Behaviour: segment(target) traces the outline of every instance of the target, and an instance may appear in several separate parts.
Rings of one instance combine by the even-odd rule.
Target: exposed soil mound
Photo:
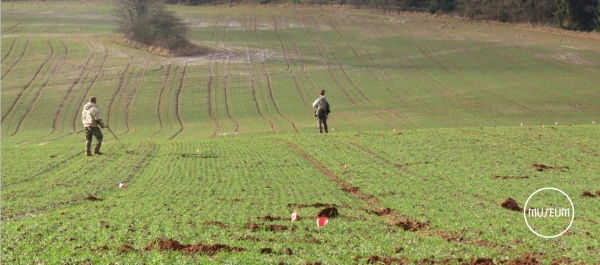
[[[429,222],[422,222],[406,219],[395,224],[395,226],[399,227],[406,231],[414,232],[427,229]]]
[[[323,203],[316,202],[318,203],[310,204],[304,204],[290,203],[286,206],[288,207],[305,208],[312,207],[316,208],[325,207],[339,207],[335,204],[331,204]]]
[[[494,265],[493,260],[490,258],[475,258],[471,263],[471,265]]]
[[[89,194],[88,195],[85,199],[87,200],[94,201],[101,201],[105,199],[101,199]]]
[[[360,191],[360,188],[358,187],[353,187],[347,188],[343,187],[341,188],[344,192],[351,193],[356,193]]]
[[[205,222],[201,224],[208,225],[213,225],[218,226],[222,228],[227,228],[227,227],[224,223],[216,221],[213,221],[209,222]]]
[[[262,248],[261,250],[260,248],[260,253],[263,254],[270,254],[272,253],[272,249],[270,248]]]
[[[339,216],[339,212],[338,212],[337,208],[333,207],[328,207],[330,208],[325,208],[319,211],[316,216],[317,218],[324,217],[330,218],[334,218]]]
[[[293,255],[293,251],[288,247],[284,248],[282,251],[281,249],[281,254],[288,255]]]
[[[390,208],[385,208],[379,211],[375,211],[373,210],[368,213],[373,214],[380,216],[383,216],[388,215],[393,212],[392,211]]]
[[[285,231],[289,229],[289,227],[281,225],[270,224],[270,225],[265,226],[265,230],[267,230],[273,232]]]
[[[541,264],[536,260],[536,258],[528,254],[524,254],[522,259],[509,260],[504,264],[509,265],[537,265]]]
[[[536,170],[541,172],[542,171],[550,169],[558,170],[562,170],[569,169],[569,167],[565,166],[548,166],[543,164],[535,163],[534,162],[533,166]]]
[[[402,258],[382,257],[380,257],[376,255],[371,255],[366,259],[366,263],[369,264],[387,264],[385,265],[392,264],[409,264],[409,263],[406,259]]]
[[[258,217],[256,218],[267,221],[284,220],[284,218],[279,217],[275,217],[268,215],[260,217]]]
[[[249,224],[247,224],[246,227],[247,228],[251,231],[254,231],[260,228],[261,227],[257,224],[253,223]]]
[[[213,255],[220,251],[235,252],[240,252],[246,250],[238,247],[231,247],[223,244],[205,245],[201,244],[189,245],[185,245],[175,240],[170,239],[166,240],[160,239],[155,239],[150,241],[149,241],[143,250],[146,251],[158,248],[160,250],[180,251],[182,253],[186,254],[190,254],[199,252],[208,255]]]
[[[556,265],[567,264],[571,264],[572,262],[570,258],[566,257],[562,257],[558,258],[555,258],[551,263],[551,265]]]
[[[514,199],[510,198],[506,198],[504,202],[501,203],[501,206],[506,209],[508,209],[514,211],[520,211],[522,210],[518,205]]]
[[[587,191],[585,191],[580,195],[583,197],[595,197],[595,195],[591,193],[592,192],[585,190]]]
[[[600,196],[600,190],[597,190],[596,193],[597,196]]]
[[[135,251],[135,249],[131,246],[127,244],[124,244],[119,247],[119,252],[123,253],[131,251]]]

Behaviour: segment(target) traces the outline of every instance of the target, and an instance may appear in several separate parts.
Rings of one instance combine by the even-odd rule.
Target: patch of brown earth
[[[402,258],[382,257],[380,257],[376,255],[371,255],[366,259],[366,263],[369,264],[387,264],[385,265],[392,264],[409,264],[409,263],[406,259]]]
[[[538,163],[534,163],[533,166],[537,171],[541,171],[540,172],[548,169],[561,170],[569,169],[569,167],[567,166],[549,166],[542,164]]]
[[[281,249],[281,254],[286,255],[293,255],[293,251],[288,247],[284,248],[282,251]]]
[[[502,176],[496,175],[498,176],[494,176],[494,178],[499,179],[526,179],[530,177],[526,175],[527,176]]]
[[[339,213],[337,209],[338,208],[332,207],[328,208],[325,208],[319,211],[316,215],[317,218],[324,217],[330,218],[334,218],[339,216]]]
[[[318,203],[310,204],[304,204],[290,203],[286,206],[288,207],[303,208],[313,207],[315,208],[326,207],[339,207],[335,204],[331,204],[323,203],[316,202]]]
[[[118,252],[123,253],[131,251],[135,251],[135,249],[131,246],[127,244],[122,244],[119,248]]]
[[[89,194],[88,195],[85,199],[87,200],[94,201],[101,201],[105,199],[101,199]]]
[[[395,226],[399,227],[406,231],[414,232],[427,229],[429,222],[421,222],[414,220],[409,219],[405,219],[396,223]]]
[[[285,231],[290,229],[289,227],[281,225],[270,224],[265,226],[265,230],[267,230],[273,232]]]
[[[346,188],[348,187],[344,187],[340,188],[345,192],[350,193],[356,193],[360,191],[360,188],[358,187],[352,187]]]
[[[288,220],[280,217],[275,217],[268,215],[265,216],[259,217],[256,218],[259,219],[267,221],[284,220]]]
[[[571,264],[572,262],[570,258],[566,257],[559,257],[561,258],[556,258],[549,264],[554,265]]]
[[[373,210],[369,211],[370,214],[374,214],[378,216],[383,216],[388,215],[392,213],[392,210],[389,208],[385,208],[379,211],[375,211]]]
[[[247,224],[246,227],[247,228],[251,231],[255,231],[261,227],[257,224],[253,223],[249,224]]]
[[[595,195],[591,193],[589,193],[591,192],[587,190],[585,191],[580,195],[583,197],[595,197]]]
[[[213,255],[220,251],[235,252],[241,252],[245,250],[244,248],[235,247],[231,247],[223,244],[205,245],[201,244],[189,245],[185,245],[175,240],[169,239],[165,240],[161,239],[154,239],[149,241],[145,247],[141,250],[146,251],[151,250],[156,248],[163,251],[167,250],[174,251],[179,251],[184,254],[190,254],[199,252],[208,255]]]
[[[530,254],[524,254],[522,258],[521,259],[517,259],[509,260],[504,263],[506,265],[538,265],[540,264],[535,257]]]
[[[308,261],[307,262],[306,260],[305,265],[322,265],[322,263],[318,261],[312,263]]]
[[[471,265],[494,265],[494,263],[492,259],[490,258],[475,258],[471,263]]]
[[[510,198],[506,198],[504,202],[501,203],[501,206],[506,209],[508,209],[514,211],[522,211],[522,210],[518,205],[514,199]]]
[[[272,249],[270,248],[261,248],[260,251],[261,254],[272,254]]]
[[[463,240],[463,234],[462,232],[454,231],[436,231],[435,234],[436,234],[442,238],[449,242],[459,242]]]
[[[208,225],[214,225],[218,226],[222,228],[227,228],[227,227],[224,223],[216,221],[212,221],[208,222],[205,222],[201,224]]]
[[[108,246],[106,244],[100,247],[94,247],[89,250],[93,251],[106,250],[108,250]]]
[[[597,190],[596,193],[597,196],[600,196],[600,190]]]

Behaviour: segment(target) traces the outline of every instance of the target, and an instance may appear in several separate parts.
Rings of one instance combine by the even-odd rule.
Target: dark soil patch
[[[586,197],[595,197],[595,195],[586,190],[587,191],[584,191],[581,195],[581,196]]]
[[[526,175],[527,176],[500,176],[498,175],[493,177],[496,179],[526,179],[530,177]]]
[[[471,265],[494,265],[494,263],[492,259],[490,258],[477,258],[471,262]]]
[[[223,244],[205,245],[201,244],[189,245],[185,245],[175,240],[170,239],[166,240],[160,239],[156,239],[148,242],[146,246],[142,249],[145,251],[151,250],[156,248],[163,251],[167,250],[174,251],[179,251],[184,254],[190,254],[199,252],[203,254],[209,255],[213,255],[220,251],[235,252],[241,252],[245,250],[245,249],[237,247],[231,247]]]
[[[288,247],[285,248],[281,250],[281,254],[286,255],[293,255],[293,251]]]
[[[288,207],[303,208],[313,207],[315,208],[326,207],[339,207],[335,204],[322,203],[316,202],[318,203],[310,204],[304,204],[290,203],[286,206]]]
[[[551,263],[551,265],[556,265],[567,264],[571,264],[572,262],[570,258],[566,257],[562,257],[558,258],[555,258]]]
[[[105,199],[98,198],[92,195],[88,194],[88,196],[84,199],[92,201],[101,201]]]
[[[540,264],[537,260],[536,258],[529,254],[524,254],[522,258],[520,259],[509,260],[504,263],[506,265],[538,265]]]
[[[247,228],[251,231],[254,231],[260,228],[261,227],[257,224],[253,223],[249,224],[247,224],[246,227]]]
[[[368,213],[373,214],[374,214],[378,216],[383,216],[388,215],[392,213],[392,210],[389,208],[385,208],[379,211],[373,211],[373,210]]]
[[[131,251],[135,251],[135,249],[131,246],[127,244],[124,244],[120,246],[118,251],[121,253],[123,253]]]
[[[322,265],[322,262],[317,261],[312,263],[308,261],[307,262],[306,260],[305,265]]]
[[[272,249],[270,248],[262,248],[261,250],[260,248],[260,253],[263,254],[272,254]]]
[[[501,203],[501,206],[506,209],[508,209],[514,211],[522,211],[522,210],[518,205],[514,199],[510,198],[506,198],[504,202]]]
[[[596,193],[597,196],[600,196],[600,190],[597,190]]]
[[[350,193],[356,193],[360,191],[360,188],[358,187],[351,187],[347,188],[345,187],[340,188],[345,192]]]
[[[382,257],[380,257],[376,255],[371,255],[366,259],[366,263],[369,264],[387,264],[385,265],[392,264],[409,264],[409,263],[406,259],[402,258]]]
[[[261,241],[261,239],[248,235],[244,235],[246,236],[236,238],[236,240],[242,240],[253,241],[257,241],[257,242]]]
[[[222,228],[227,228],[227,224],[226,226],[224,223],[216,221],[213,221],[209,222],[205,222],[201,224],[208,225],[214,225],[218,226]]]
[[[108,250],[108,246],[106,245],[105,245],[98,247],[94,247],[89,250],[93,251]]]
[[[543,164],[535,163],[534,162],[533,166],[536,170],[541,172],[542,171],[551,169],[556,170],[562,170],[569,169],[569,167],[567,166],[548,166]]]
[[[266,226],[265,225],[265,230],[267,230],[273,232],[285,231],[290,229],[289,227],[281,225],[270,224]]]
[[[338,212],[337,208],[333,207],[328,207],[330,208],[325,208],[319,211],[316,215],[317,218],[324,217],[330,218],[334,218],[339,216],[339,212]]]
[[[286,220],[287,220],[287,218],[285,219],[281,217],[275,217],[268,215],[260,217],[257,217],[257,219],[259,219],[267,221]]]
[[[452,242],[459,242],[463,240],[463,234],[462,232],[454,231],[437,231],[434,233],[441,237],[447,241]]]
[[[398,227],[399,227],[406,231],[414,232],[427,229],[429,222],[421,222],[413,220],[407,219],[399,221],[394,225]]]

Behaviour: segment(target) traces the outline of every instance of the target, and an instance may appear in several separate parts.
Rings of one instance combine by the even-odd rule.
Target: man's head
[[[324,96],[325,92],[325,90],[322,90],[320,94],[322,96]]]
[[[96,102],[96,97],[95,96],[91,96],[89,99],[89,101],[95,104]]]

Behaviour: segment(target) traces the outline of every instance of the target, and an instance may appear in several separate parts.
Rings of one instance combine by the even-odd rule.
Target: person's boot
[[[100,152],[99,148],[97,148],[94,150],[94,154],[101,155],[104,153]]]
[[[88,150],[85,151],[86,156],[92,156],[92,153]]]

